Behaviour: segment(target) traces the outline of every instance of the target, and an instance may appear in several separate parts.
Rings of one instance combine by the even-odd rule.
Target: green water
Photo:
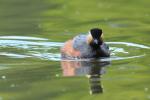
[[[0,100],[78,100],[121,100],[149,100],[150,98],[150,57],[149,51],[150,41],[150,11],[149,7],[150,1],[146,0],[79,0],[28,0],[0,0]],[[102,59],[106,61],[91,62],[87,61],[61,61],[59,50],[65,41],[80,33],[86,33],[89,29],[95,27],[99,27],[103,28],[105,41],[110,45],[111,51],[111,59]],[[91,94],[89,93],[94,90],[98,90],[100,92]],[[103,62],[107,62],[106,66],[102,65]],[[96,80],[97,83],[93,83],[92,80]],[[71,66],[66,67],[66,63]],[[93,84],[96,88],[93,89]]]

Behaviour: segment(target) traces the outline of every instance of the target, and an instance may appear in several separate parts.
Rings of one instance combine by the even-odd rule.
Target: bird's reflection
[[[96,60],[90,61],[75,61],[63,60],[65,61],[61,61],[61,64],[63,72],[63,76],[84,76],[84,75],[88,77],[90,90],[90,94],[103,93],[103,90],[101,82],[101,76],[104,72],[105,73],[104,67],[110,64],[110,62],[108,61],[102,61],[104,62],[98,61],[94,61]]]

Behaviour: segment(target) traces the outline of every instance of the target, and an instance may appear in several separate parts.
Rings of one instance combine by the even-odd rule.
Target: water
[[[100,97],[103,100],[107,100],[111,98],[113,100],[150,100],[150,92],[149,79],[150,77],[149,72],[150,68],[149,57],[150,44],[149,25],[149,15],[150,11],[148,8],[150,2],[145,0],[137,0],[129,1],[131,0],[117,1],[119,0],[108,1],[100,0],[86,1],[74,0],[70,1],[62,0],[57,1],[45,0],[42,1],[38,0],[1,0],[0,3],[0,76],[0,100],[76,100],[77,97],[81,100],[99,100]],[[97,59],[96,61],[92,59],[60,59],[60,48],[64,43],[67,40],[78,34],[87,32],[91,27],[101,27],[104,32],[104,36],[106,43],[110,46],[111,54],[110,58]]]
[[[62,58],[61,60],[60,49],[64,44],[65,43],[60,42],[49,42],[51,41],[45,38],[30,37],[20,36],[0,36],[0,44],[1,50],[0,55],[3,56],[10,58],[20,58],[18,59],[25,58],[37,58],[42,60],[59,61],[63,60]],[[149,50],[150,48],[150,47],[144,45],[132,43],[126,42],[106,42],[110,47],[111,45],[110,49],[111,53],[111,57],[110,58],[100,59],[101,61],[110,60],[117,60],[128,59],[133,58],[146,56],[146,54],[140,52],[141,49],[145,49]],[[90,61],[90,59],[71,59],[73,60],[80,61],[78,60],[85,61]],[[118,56],[116,55],[122,55],[122,57]],[[135,56],[134,52],[137,52]],[[133,52],[132,50],[134,49],[135,51]],[[20,52],[20,51],[24,51],[25,52]],[[118,46],[119,44],[120,46],[120,47]],[[8,51],[5,50],[9,49],[8,50]],[[68,58],[67,60],[69,60]],[[11,50],[13,51],[10,51]]]

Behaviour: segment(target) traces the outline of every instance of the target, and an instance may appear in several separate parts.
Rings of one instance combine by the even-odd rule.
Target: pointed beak
[[[93,42],[96,44],[98,44],[98,40],[96,39],[95,38]]]

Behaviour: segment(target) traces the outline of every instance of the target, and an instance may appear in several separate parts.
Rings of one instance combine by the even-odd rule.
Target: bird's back
[[[91,58],[94,54],[93,50],[92,49],[88,43],[87,45],[87,41],[86,43],[87,39],[86,41],[87,35],[79,35],[75,37],[74,36],[73,43],[73,48],[80,51],[81,55],[81,58]]]

